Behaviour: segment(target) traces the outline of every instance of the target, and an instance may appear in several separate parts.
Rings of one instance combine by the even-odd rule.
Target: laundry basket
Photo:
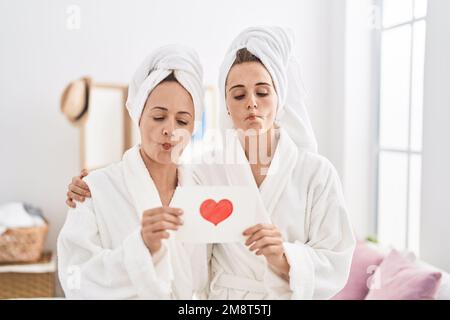
[[[35,262],[40,259],[44,250],[44,247],[48,232],[48,221],[44,225],[40,226],[25,228],[15,228],[7,229],[4,233],[0,235],[0,264],[22,262]]]
[[[56,260],[54,255],[50,252],[46,252],[42,254],[40,261],[29,263],[0,264],[0,299],[20,299],[29,298],[33,299],[50,298],[55,297],[56,279]]]

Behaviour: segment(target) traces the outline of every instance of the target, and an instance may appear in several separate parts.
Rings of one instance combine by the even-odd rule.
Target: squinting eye
[[[234,99],[238,100],[242,100],[245,96],[246,95],[242,95],[234,97]]]
[[[261,97],[265,97],[268,96],[268,93],[257,93],[257,95]]]
[[[189,123],[184,121],[183,121],[179,120],[177,121],[179,125],[185,126]]]
[[[164,119],[164,117],[154,117],[153,120],[156,121],[163,121]]]

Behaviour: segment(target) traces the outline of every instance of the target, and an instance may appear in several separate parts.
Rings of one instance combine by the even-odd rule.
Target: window
[[[202,141],[206,131],[217,129],[217,115],[216,115],[218,107],[217,104],[217,91],[214,86],[209,86],[205,87],[205,98],[204,100],[205,104],[200,126],[199,127],[193,137],[193,141]]]
[[[378,162],[377,193],[377,227],[378,239],[382,244],[391,245],[399,249],[407,249],[419,254],[420,209],[421,183],[422,133],[423,89],[426,25],[427,0],[380,0],[382,26],[379,31],[380,44],[379,75],[380,87],[379,96],[378,139],[377,158]]]

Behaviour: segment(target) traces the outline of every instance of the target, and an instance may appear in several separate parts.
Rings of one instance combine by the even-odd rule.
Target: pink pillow
[[[354,252],[349,277],[346,286],[336,295],[331,300],[363,300],[369,291],[368,282],[369,277],[374,273],[376,268],[382,261],[384,257],[382,253],[369,245],[362,240],[358,240]]]
[[[413,260],[403,255],[396,250],[392,250],[390,254],[385,258],[375,273],[371,280],[371,288],[365,300],[424,300],[435,299],[439,286],[442,274],[441,273],[418,266]]]

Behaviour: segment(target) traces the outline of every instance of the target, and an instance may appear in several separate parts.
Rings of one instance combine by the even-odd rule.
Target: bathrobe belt
[[[263,281],[258,280],[225,273],[221,270],[216,274],[211,282],[210,287],[211,292],[216,292],[215,286],[222,287],[228,289],[232,289],[252,292],[253,293],[257,293],[266,294],[267,290],[265,286]]]

